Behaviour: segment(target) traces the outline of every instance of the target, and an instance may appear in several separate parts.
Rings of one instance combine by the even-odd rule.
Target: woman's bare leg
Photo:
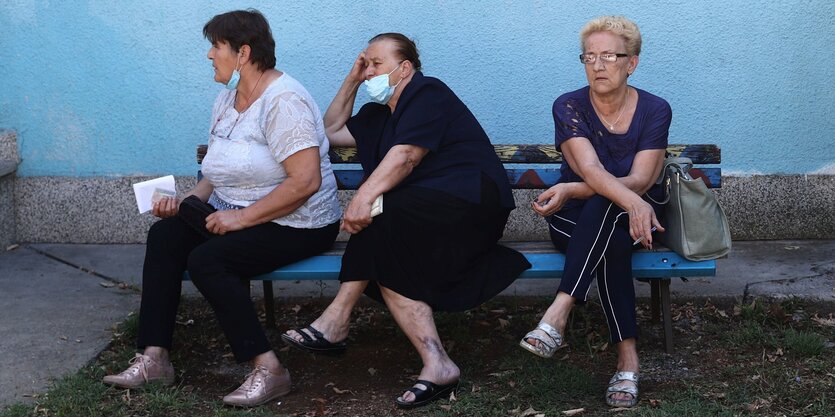
[[[540,321],[548,324],[555,328],[561,335],[565,335],[565,328],[569,314],[574,304],[575,299],[566,293],[559,291],[553,302],[546,311]],[[534,346],[538,346],[540,341],[536,339],[528,338],[527,342]],[[543,334],[541,336],[548,336],[543,330],[536,329],[535,331]]]
[[[311,326],[321,332],[329,342],[339,342],[344,340],[348,337],[351,312],[368,284],[368,281],[349,281],[342,283],[335,298],[317,319],[312,322]],[[300,342],[304,340],[302,336],[296,330],[288,330],[285,334]]]
[[[446,385],[459,380],[460,371],[456,364],[449,358],[443,347],[434,322],[433,311],[426,303],[409,299],[387,288],[380,287],[382,295],[393,317],[409,340],[417,350],[423,362],[423,367],[418,379],[426,380],[439,385]],[[414,396],[412,392],[407,391],[400,397],[403,402],[414,402]]]

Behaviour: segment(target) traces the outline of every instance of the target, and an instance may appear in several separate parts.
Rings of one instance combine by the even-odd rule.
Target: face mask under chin
[[[239,83],[240,79],[240,67],[239,69],[236,62],[236,67],[233,71],[228,82],[226,83],[225,87],[230,90],[235,90],[237,87]]]

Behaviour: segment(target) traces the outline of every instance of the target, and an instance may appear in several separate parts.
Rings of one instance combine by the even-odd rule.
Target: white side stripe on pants
[[[574,296],[574,292],[579,284],[581,280],[579,277],[582,277],[585,271],[588,266],[592,250],[590,251],[585,262],[573,289],[569,295]],[[599,230],[591,247],[594,248],[596,245],[599,239],[605,222],[601,220],[601,225]],[[609,203],[611,204],[607,207],[606,213],[604,213],[604,220],[607,216],[612,207],[613,203]],[[600,262],[599,258],[595,265]]]
[[[615,329],[618,335],[618,340],[622,340],[622,336],[614,309],[611,303],[612,296],[609,292],[608,287],[608,275],[606,272],[606,265],[605,256],[601,255],[603,262],[603,267],[604,273],[603,278],[603,282],[609,306],[609,310],[611,313],[612,319],[615,325]],[[604,247],[603,253],[605,254],[606,249],[607,249],[618,220],[621,215],[626,214],[626,212],[620,212],[616,217],[612,227],[606,247]],[[602,303],[602,297],[601,299],[601,305]]]

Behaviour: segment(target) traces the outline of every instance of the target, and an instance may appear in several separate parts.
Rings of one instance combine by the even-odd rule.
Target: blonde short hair
[[[625,40],[626,53],[630,55],[639,55],[641,51],[641,47],[642,41],[640,32],[637,25],[631,20],[623,16],[601,16],[588,22],[582,29],[580,33],[581,49],[584,53],[585,41],[592,33],[607,31],[619,36]]]

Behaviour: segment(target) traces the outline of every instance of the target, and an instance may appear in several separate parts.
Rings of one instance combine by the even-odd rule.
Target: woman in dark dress
[[[664,231],[658,219],[660,212],[641,197],[647,192],[658,193],[653,185],[662,167],[671,119],[671,108],[665,100],[627,84],[627,79],[637,68],[641,46],[640,32],[634,22],[622,17],[605,16],[591,21],[581,31],[581,55],[589,85],[558,97],[553,106],[557,147],[565,157],[559,182],[541,194],[533,204],[533,209],[547,219],[553,244],[566,255],[564,274],[555,299],[536,328],[521,339],[520,346],[539,356],[549,358],[560,347],[568,315],[574,304],[586,302],[591,281],[597,279],[599,297],[608,323],[611,341],[618,351],[617,371],[611,379],[605,395],[608,405],[620,407],[631,407],[637,403],[639,362],[636,347],[637,328],[635,310],[635,296],[631,271],[632,250],[641,244],[651,249],[653,228]]]
[[[447,395],[458,386],[460,370],[444,351],[434,323],[433,311],[462,311],[476,306],[499,293],[530,265],[520,253],[497,244],[514,203],[506,174],[485,132],[463,102],[440,80],[422,75],[415,43],[401,34],[388,33],[375,36],[358,58],[325,115],[326,132],[332,145],[356,146],[367,179],[357,191],[344,213],[342,230],[352,233],[342,263],[340,292],[322,315],[306,328],[288,331],[283,337],[288,344],[311,352],[344,351],[351,311],[362,292],[387,305],[393,316],[419,353],[424,365],[416,384],[394,402],[404,408],[420,406]],[[372,100],[351,117],[357,90],[364,81]],[[372,203],[383,195],[383,211],[372,219]]]

